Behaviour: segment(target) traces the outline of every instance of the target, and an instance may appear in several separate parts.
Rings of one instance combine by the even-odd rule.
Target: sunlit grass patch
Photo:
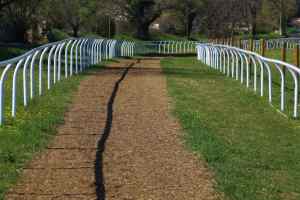
[[[225,194],[228,199],[239,200],[255,200],[300,199],[300,193],[300,139],[299,135],[300,123],[289,118],[285,118],[269,105],[267,99],[261,97],[238,82],[202,64],[193,58],[170,58],[162,60],[163,69],[167,77],[169,95],[173,98],[174,114],[179,118],[184,132],[187,146],[192,150],[199,153],[200,157],[206,161],[215,175],[217,190]]]

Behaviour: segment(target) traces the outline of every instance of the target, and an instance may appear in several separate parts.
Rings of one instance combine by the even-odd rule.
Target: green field
[[[258,96],[236,81],[217,72],[200,63],[193,58],[169,58],[162,60],[163,70],[167,77],[169,95],[173,98],[173,112],[179,119],[185,134],[186,145],[193,151],[198,153],[199,157],[207,162],[209,167],[215,175],[217,190],[231,200],[275,200],[279,199],[292,200],[300,198],[300,139],[299,135],[300,127],[300,122],[285,118],[269,105],[266,99]]]
[[[282,60],[281,55],[281,50],[279,49],[274,49],[270,50],[266,50],[266,55],[264,56],[275,59]],[[286,54],[286,60],[287,58],[286,62],[293,64],[295,64],[295,62],[294,53],[292,49],[287,49]]]

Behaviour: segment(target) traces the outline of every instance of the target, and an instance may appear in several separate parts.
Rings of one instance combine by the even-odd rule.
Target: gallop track
[[[93,72],[82,82],[70,108],[65,117],[65,123],[58,128],[58,133],[46,150],[38,155],[29,163],[24,171],[18,184],[7,193],[5,199],[10,200],[20,199],[25,200],[73,200],[77,199],[86,200],[94,199],[101,200],[151,200],[206,200],[219,199],[213,188],[213,178],[205,164],[185,149],[179,124],[170,114],[170,106],[166,86],[166,80],[160,67],[160,59],[146,58],[139,60],[121,60],[110,65],[101,71]]]

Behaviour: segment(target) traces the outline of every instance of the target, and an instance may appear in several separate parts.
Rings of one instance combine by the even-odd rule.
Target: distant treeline
[[[254,36],[260,33],[269,33],[277,30],[279,35],[287,35],[287,25],[290,18],[296,16],[299,11],[298,8],[297,0],[187,0],[73,0],[0,0],[0,40],[3,42],[18,42],[25,43],[40,42],[46,40],[57,40],[65,37],[72,36],[76,37],[85,35],[92,36],[112,37],[116,33],[126,33],[131,34],[140,39],[149,39],[151,30],[153,30],[165,33],[176,34],[190,38],[194,35],[202,35],[206,37],[226,37],[241,34],[246,34]]]

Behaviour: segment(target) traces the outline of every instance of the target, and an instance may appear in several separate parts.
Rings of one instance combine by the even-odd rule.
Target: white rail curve
[[[30,101],[36,96],[41,96],[45,90],[50,90],[52,86],[63,79],[66,79],[74,75],[82,72],[90,66],[100,63],[101,61],[111,59],[115,57],[131,57],[136,55],[159,54],[157,55],[170,54],[185,54],[196,53],[196,42],[190,41],[160,41],[138,42],[105,39],[83,38],[70,38],[65,40],[44,45],[33,49],[22,55],[12,59],[0,61],[0,125],[3,125],[5,117],[11,116],[13,118],[17,118],[17,110],[18,106],[22,106],[27,107]],[[9,88],[10,84],[13,87]]]
[[[266,90],[269,103],[273,105],[274,98],[279,98],[280,106],[280,111],[285,112],[287,107],[291,107],[293,117],[297,118],[299,114],[299,102],[298,98],[299,94],[299,83],[300,69],[290,64],[278,60],[266,58],[256,53],[230,46],[213,44],[197,44],[197,49],[198,59],[210,67],[219,71],[228,76],[240,81],[242,84],[246,84],[247,88],[253,87],[255,93],[259,88],[260,95],[264,96]],[[292,92],[291,99],[287,99],[287,85],[291,85]],[[273,92],[276,85],[280,85],[278,97],[275,92]],[[274,83],[274,77],[278,77],[279,83]],[[264,86],[265,81],[267,86],[265,88]],[[289,74],[285,74],[287,70]]]
[[[141,54],[155,54],[162,55],[181,54],[189,54],[196,53],[196,46],[197,42],[193,41],[150,41],[148,42],[140,42],[138,46],[137,52]]]
[[[133,42],[113,40],[85,38],[70,38],[65,40],[44,45],[31,50],[24,54],[15,58],[3,61],[0,62],[0,125],[3,125],[5,117],[10,114],[14,119],[17,114],[17,94],[22,95],[23,103],[24,107],[28,106],[29,101],[33,99],[37,95],[41,96],[44,92],[44,90],[50,90],[52,86],[61,80],[82,72],[90,66],[99,63],[103,60],[124,56],[134,56],[135,43]],[[8,82],[12,82],[12,89],[6,88],[8,86]],[[22,77],[21,89],[17,81]],[[8,99],[11,101],[11,105],[7,104]],[[10,73],[13,78],[8,78]],[[9,90],[9,94],[5,94],[5,90],[7,92]],[[39,88],[36,93],[35,88]],[[37,69],[38,73],[34,73]]]
[[[266,49],[278,49],[283,48],[284,44],[285,45],[287,49],[292,49],[296,47],[298,45],[300,45],[300,38],[279,38],[277,39],[271,39],[265,40],[265,45]],[[253,50],[256,51],[260,50],[261,48],[261,40],[253,40]],[[251,44],[251,40],[243,40],[241,41],[242,45],[242,48],[245,49],[250,49]]]

